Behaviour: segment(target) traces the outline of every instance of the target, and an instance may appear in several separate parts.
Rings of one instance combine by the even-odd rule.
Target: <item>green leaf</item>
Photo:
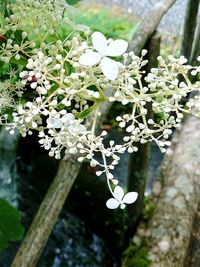
[[[21,55],[19,60],[16,60],[13,56],[10,61],[10,62],[15,64],[18,65],[23,66],[23,67],[27,65],[27,59],[26,59],[22,56]]]
[[[0,13],[5,17],[7,17],[11,15],[10,4],[14,3],[16,1],[14,0],[0,0]]]
[[[20,220],[20,215],[17,209],[11,205],[5,200],[1,198],[0,199],[0,251],[5,249],[9,246],[9,242],[12,241],[16,241],[22,239],[24,232],[24,227],[21,225]]]
[[[90,107],[87,109],[77,114],[76,115],[77,118],[82,119],[86,118],[94,109],[94,106]]]
[[[82,0],[66,0],[66,2],[70,5],[74,5],[78,3],[78,2]]]

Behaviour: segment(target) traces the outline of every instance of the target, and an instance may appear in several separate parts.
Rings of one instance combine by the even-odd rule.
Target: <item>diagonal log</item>
[[[152,9],[143,21],[138,28],[138,29],[134,35],[129,47],[129,51],[133,51],[138,55],[143,48],[150,36],[154,33],[162,18],[169,9],[176,1],[177,0],[165,0],[158,2]]]
[[[32,267],[36,266],[38,260],[42,252],[59,214],[71,188],[77,176],[78,172],[80,168],[80,164],[76,162],[74,158],[69,158],[67,159],[61,160],[58,170],[58,172],[45,197],[24,239],[12,263],[11,267]],[[134,37],[133,42],[130,46],[133,51],[138,55],[150,36],[152,35],[160,21],[163,16],[167,11],[175,2],[177,0],[162,0],[153,8],[146,20],[143,21]],[[101,110],[101,122],[105,117],[108,111],[111,106],[111,103],[105,103]],[[112,95],[112,91],[108,93]]]
[[[78,173],[80,166],[77,162],[75,158],[70,158],[61,160],[57,174],[48,191],[38,211],[30,228],[14,261],[12,266],[19,267],[31,266],[36,266],[40,253],[44,247],[53,227],[52,224],[52,220],[55,224],[55,218],[57,218],[62,207],[74,181]]]

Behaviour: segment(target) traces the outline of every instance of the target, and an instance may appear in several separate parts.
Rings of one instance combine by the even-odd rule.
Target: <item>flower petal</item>
[[[47,128],[51,128],[58,129],[63,127],[63,123],[62,122],[59,118],[50,117],[46,120],[47,124]]]
[[[115,198],[111,198],[106,202],[106,206],[110,209],[115,209],[119,207],[119,203]]]
[[[102,33],[98,32],[94,32],[92,35],[92,42],[94,47],[100,54],[105,55],[105,53],[107,49],[107,40],[106,38]]]
[[[75,116],[71,113],[68,113],[64,115],[61,119],[62,122],[68,124],[72,121],[75,120]]]
[[[122,187],[118,186],[116,186],[114,190],[114,198],[115,196],[116,200],[121,201],[124,195],[124,191]]]
[[[126,205],[124,203],[120,205],[121,210],[122,209],[125,209]]]
[[[104,57],[101,62],[100,65],[103,73],[108,79],[113,81],[114,80],[117,78],[118,74],[118,67],[117,62],[116,62],[113,60],[106,57]]]
[[[127,204],[130,204],[135,202],[138,196],[138,193],[136,192],[130,192],[126,194],[123,199],[123,202]]]
[[[80,134],[86,131],[86,127],[85,126],[81,124],[77,125],[75,124],[71,124],[73,125],[70,125],[66,128],[70,131],[68,132],[72,132],[75,133]]]
[[[88,52],[87,52],[80,56],[79,61],[80,64],[82,65],[89,66],[93,66],[100,62],[101,58],[101,55],[99,53],[91,51],[90,51]]]
[[[119,40],[112,41],[108,46],[106,52],[106,56],[112,56],[114,57],[123,55],[126,51],[128,47],[128,42],[124,40],[119,39]]]

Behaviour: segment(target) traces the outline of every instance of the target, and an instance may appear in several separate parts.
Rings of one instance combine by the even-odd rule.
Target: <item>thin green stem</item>
[[[94,134],[95,134],[96,123],[97,121],[99,109],[99,105],[97,105],[95,112],[94,118],[91,131],[93,135]]]

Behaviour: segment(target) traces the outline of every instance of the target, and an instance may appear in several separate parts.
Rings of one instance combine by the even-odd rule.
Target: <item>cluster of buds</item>
[[[131,153],[137,151],[136,143],[156,142],[163,153],[170,144],[169,138],[173,128],[179,128],[184,112],[200,116],[200,99],[198,94],[183,106],[182,99],[192,92],[198,93],[200,89],[199,81],[192,84],[189,79],[189,75],[198,75],[200,71],[200,66],[192,67],[187,64],[187,60],[182,56],[177,59],[171,56],[166,60],[158,56],[158,66],[146,74],[142,68],[148,63],[144,58],[147,51],[143,50],[140,58],[132,52],[127,53],[128,43],[124,40],[116,40],[108,39],[100,32],[91,33],[85,25],[76,25],[69,19],[70,7],[62,0],[47,0],[43,1],[17,0],[11,5],[12,15],[6,18],[0,29],[0,34],[4,35],[4,41],[0,45],[0,60],[13,69],[12,73],[0,83],[0,98],[2,118],[6,116],[8,109],[12,111],[12,117],[10,121],[0,120],[1,124],[5,123],[12,135],[17,128],[23,136],[38,131],[39,143],[49,152],[49,156],[60,159],[63,152],[68,155],[78,155],[78,161],[89,160],[91,167],[97,168],[97,175],[106,174],[108,186],[113,197],[106,202],[107,207],[113,209],[118,207],[125,208],[126,204],[130,204],[137,200],[137,192],[125,193],[112,173],[120,159],[119,155],[127,151]],[[98,136],[95,130],[99,117],[101,106],[105,101],[119,102],[123,105],[131,105],[133,109],[126,114],[116,116],[116,120],[121,128],[126,129],[122,144],[117,144],[112,139],[106,147],[104,137],[108,132],[102,131]],[[161,119],[149,118],[148,109],[149,104],[155,114],[160,114]],[[114,92],[113,96],[109,96],[109,89]],[[96,157],[101,154],[101,160]],[[142,84],[145,79],[145,86]]]

